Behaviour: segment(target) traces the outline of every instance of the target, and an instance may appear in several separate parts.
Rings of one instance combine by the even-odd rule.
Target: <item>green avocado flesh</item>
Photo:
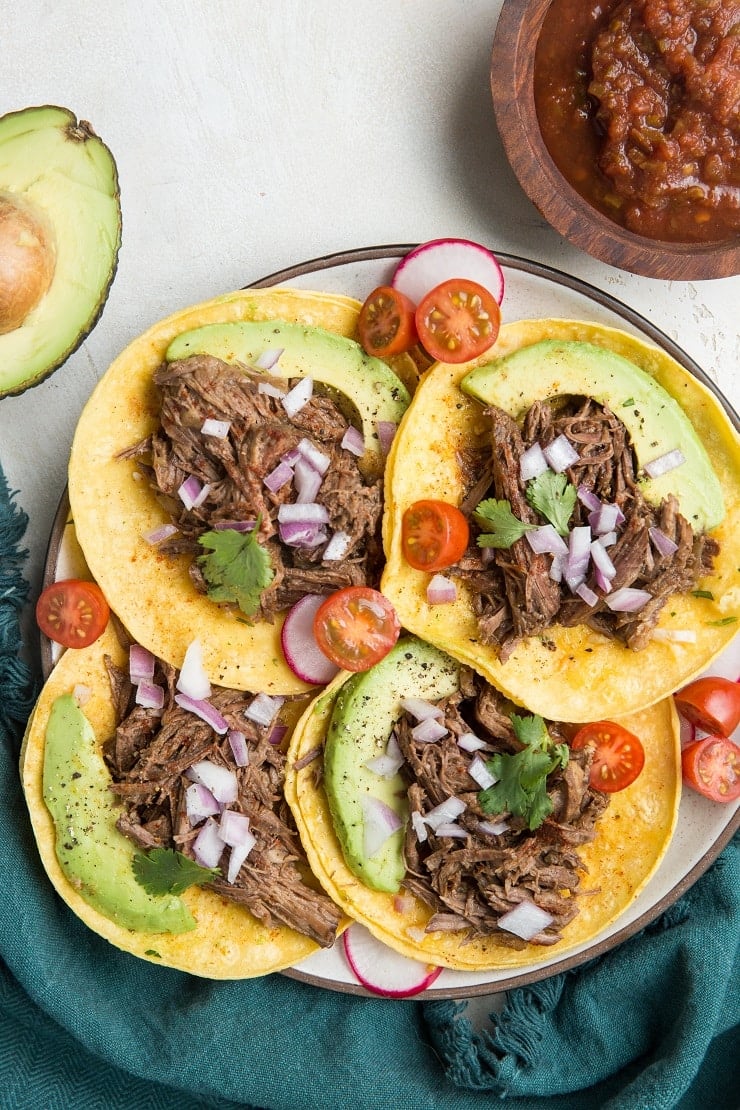
[[[412,696],[435,701],[453,693],[459,686],[459,671],[457,663],[427,643],[409,637],[400,640],[386,657],[372,668],[349,679],[338,694],[325,740],[323,781],[334,827],[348,867],[367,886],[376,890],[394,893],[400,888],[405,872],[402,847],[408,812],[403,781],[399,773],[386,780],[364,766],[368,761],[384,752],[395,723],[401,715],[401,700]],[[405,823],[385,841],[374,855],[368,856],[365,850],[364,804],[369,797],[385,802]]]
[[[39,214],[49,228],[56,261],[50,286],[19,326],[0,335],[0,396],[17,393],[41,381],[68,358],[93,328],[103,308],[115,272],[121,239],[121,216],[117,170],[109,150],[84,121],[79,121],[65,108],[46,106],[15,112],[0,118],[0,194]]]
[[[119,811],[110,788],[110,778],[98,749],[94,731],[72,695],[63,695],[54,701],[46,729],[43,777],[43,798],[56,826],[56,856],[68,880],[86,902],[120,927],[146,933],[182,933],[194,929],[196,924],[186,904],[176,895],[151,896],[135,879],[131,863],[138,848],[117,830],[116,821]]]
[[[229,363],[241,363],[253,369],[255,362],[268,352],[282,351],[276,364],[266,372],[269,376],[285,378],[310,377],[349,398],[361,418],[367,456],[381,460],[381,451],[377,428],[378,422],[399,423],[410,401],[407,389],[385,363],[370,356],[355,341],[315,327],[278,321],[238,322],[208,325],[183,333],[173,340],[166,353],[166,360],[173,361],[197,354],[207,354]]]
[[[587,396],[608,407],[628,429],[641,471],[644,465],[678,447],[686,462],[657,478],[649,479],[638,472],[641,490],[646,499],[656,505],[671,493],[677,498],[681,512],[696,532],[713,528],[723,520],[725,510],[721,487],[705,449],[684,410],[664,388],[635,364],[610,350],[586,342],[545,340],[523,348],[468,373],[461,382],[462,390],[483,403],[495,405],[518,418],[536,401],[545,401],[564,395]]]

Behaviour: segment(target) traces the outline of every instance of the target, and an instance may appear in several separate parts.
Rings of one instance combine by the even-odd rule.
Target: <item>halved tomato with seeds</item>
[[[68,648],[80,648],[88,646],[100,637],[108,622],[110,609],[101,589],[95,582],[76,579],[67,579],[52,583],[43,590],[36,605],[36,619],[40,629],[48,638]]]
[[[594,752],[590,774],[590,784],[593,789],[609,793],[624,789],[636,780],[643,768],[645,759],[644,748],[639,738],[617,723],[608,721],[587,723],[577,732],[570,745],[574,749],[590,747]]]
[[[342,589],[328,596],[315,613],[313,625],[314,636],[322,652],[339,667],[356,672],[367,670],[385,656],[395,644],[400,633],[400,621],[392,604],[382,593],[369,587],[357,586]]]
[[[421,344],[432,357],[443,362],[456,364],[474,359],[493,346],[498,336],[501,318],[500,307],[492,294],[485,288],[470,280],[456,278],[443,282],[428,293],[416,308],[416,326]]]

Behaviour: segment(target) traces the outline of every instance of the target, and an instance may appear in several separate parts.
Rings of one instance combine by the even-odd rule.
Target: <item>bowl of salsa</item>
[[[574,245],[607,263],[641,275],[676,280],[716,278],[740,273],[740,0],[528,0],[505,0],[496,30],[491,61],[491,86],[496,118],[509,161],[526,193],[552,226]]]

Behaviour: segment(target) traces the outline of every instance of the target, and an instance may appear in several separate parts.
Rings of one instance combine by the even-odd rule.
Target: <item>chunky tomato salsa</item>
[[[617,223],[649,238],[682,242],[726,241],[740,235],[740,0],[606,0],[590,3],[579,0],[553,0],[543,24],[535,57],[535,100],[542,136],[556,165],[577,191]]]

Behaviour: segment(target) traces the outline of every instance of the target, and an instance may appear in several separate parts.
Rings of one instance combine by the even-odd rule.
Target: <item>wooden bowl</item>
[[[533,77],[536,45],[551,0],[504,0],[494,38],[490,79],[495,115],[508,159],[524,191],[549,223],[570,243],[594,257],[615,267],[648,277],[675,280],[696,280],[726,277],[740,274],[740,243],[738,239],[707,244],[665,242],[647,238],[621,227],[599,212],[570,185],[555,165],[542,138],[535,108]]]

